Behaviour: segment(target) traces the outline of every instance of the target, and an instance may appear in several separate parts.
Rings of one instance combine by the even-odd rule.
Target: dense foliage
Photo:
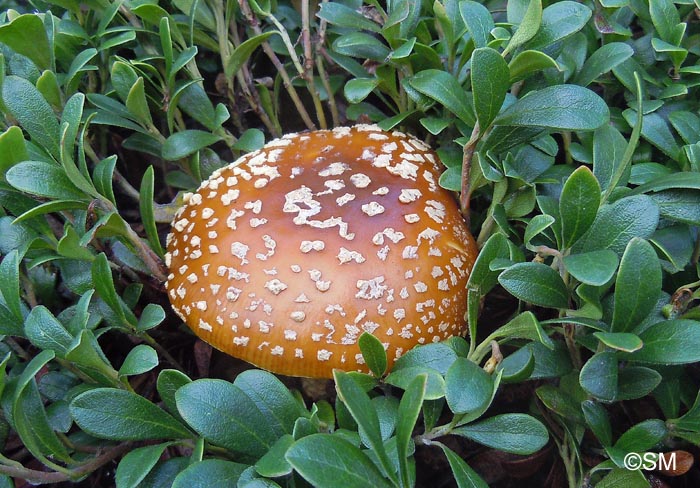
[[[31,12],[20,2],[0,2],[0,255],[0,486],[85,480],[97,486],[338,486],[505,486],[516,477],[551,486],[696,486],[700,471],[692,465],[700,439],[700,306],[700,236],[700,3],[696,0],[507,0],[363,1],[183,0],[31,0]],[[349,124],[370,121],[418,134],[437,148],[446,167],[439,184],[455,191],[482,249],[468,284],[469,336],[417,348],[402,357],[388,375],[383,346],[368,334],[360,342],[372,374],[338,373],[328,389],[246,368],[198,343],[170,311],[164,291],[163,241],[181,191],[194,188],[212,171],[284,132]],[[675,452],[677,467],[652,471],[624,469],[627,453]]]

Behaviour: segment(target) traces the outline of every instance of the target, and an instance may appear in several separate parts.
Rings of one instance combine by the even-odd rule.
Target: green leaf
[[[410,78],[409,83],[414,89],[440,103],[448,110],[454,114],[463,122],[470,126],[474,126],[476,121],[472,104],[471,98],[463,88],[454,76],[447,72],[433,69],[429,69],[420,72]]]
[[[619,270],[615,284],[614,308],[611,326],[611,332],[627,332],[633,330],[653,310],[661,290],[662,278],[661,267],[657,255],[650,243],[640,238],[633,238],[627,246],[621,260]]]
[[[452,433],[472,440],[489,447],[513,454],[527,455],[536,452],[547,444],[549,437],[546,427],[538,420],[526,414],[514,413],[494,416],[482,421],[453,429]]]
[[[300,407],[298,402],[286,386],[274,375],[265,371],[257,370],[247,370],[237,376],[233,383],[237,387],[252,400],[260,411],[266,417],[266,421],[278,436],[288,433],[292,433],[294,424],[297,418],[305,414],[304,410]]]
[[[572,276],[583,283],[593,286],[602,286],[609,282],[616,272],[619,261],[617,254],[608,249],[577,254],[571,254],[563,258],[563,262],[566,269]]]
[[[15,321],[20,322],[24,319],[22,314],[23,305],[20,294],[20,265],[22,258],[18,249],[11,251],[3,257],[0,263],[0,303],[3,303],[14,316]]]
[[[363,32],[353,32],[339,37],[333,42],[332,46],[333,50],[340,54],[353,57],[381,62],[384,62],[390,54],[390,49],[377,38]]]
[[[277,440],[267,453],[256,462],[255,469],[259,475],[269,478],[274,478],[289,475],[293,469],[285,458],[285,454],[295,440],[293,436],[289,434],[285,434]]]
[[[144,307],[135,329],[141,331],[149,330],[157,326],[165,319],[166,315],[161,305],[150,303]]]
[[[638,334],[644,345],[640,350],[625,356],[630,360],[654,364],[684,364],[700,361],[700,323],[694,320],[682,319],[676,319],[657,323]]]
[[[546,54],[540,51],[530,50],[526,50],[518,53],[509,63],[510,83],[514,83],[523,80],[532,74],[540,72],[546,69],[553,68],[560,70],[559,66],[555,60]]]
[[[603,447],[606,447],[612,445],[612,429],[608,415],[604,407],[592,400],[586,400],[582,402],[581,407],[586,421],[591,430],[601,443]]]
[[[139,76],[134,84],[129,91],[125,101],[126,107],[140,123],[147,127],[151,127],[153,124],[153,120],[151,117],[151,112],[148,108],[148,101],[146,98],[146,92],[143,85],[144,84],[143,77]]]
[[[522,45],[534,37],[540,28],[542,20],[542,0],[530,0],[527,8],[517,29],[511,38],[504,51],[504,56]]]
[[[116,488],[137,488],[143,480],[154,467],[162,455],[165,450],[170,444],[168,442],[154,445],[142,447],[134,449],[129,452],[122,458],[117,467],[115,475]]]
[[[208,132],[197,130],[185,130],[174,134],[167,138],[162,149],[162,157],[167,160],[175,161],[188,156],[221,140],[221,137]]]
[[[641,422],[635,425],[622,434],[614,445],[615,448],[623,452],[635,452],[640,453],[649,450],[668,435],[668,430],[665,423],[658,419],[650,419]]]
[[[178,370],[168,369],[164,369],[159,373],[156,385],[159,396],[170,413],[177,413],[175,393],[181,387],[193,381],[186,375]]]
[[[69,350],[74,340],[74,338],[66,329],[51,313],[45,306],[38,306],[33,308],[27,317],[24,324],[24,331],[28,339],[36,346],[43,350],[50,350],[56,353],[60,357],[64,357]]]
[[[353,30],[366,30],[379,33],[382,29],[379,25],[363,15],[357,10],[355,10],[341,3],[333,2],[324,2],[318,12],[317,16],[331,24],[341,27],[349,28]]]
[[[198,433],[207,440],[235,452],[258,458],[268,451],[279,437],[263,411],[238,387],[223,380],[203,379],[186,384],[178,389],[175,395],[178,410],[183,419]]]
[[[9,168],[18,163],[29,159],[29,155],[26,146],[22,131],[18,126],[12,126],[0,135],[0,174],[4,179],[4,174]]]
[[[654,392],[661,383],[663,379],[660,373],[653,369],[640,366],[628,366],[618,371],[618,391],[617,400],[630,400],[642,398]]]
[[[161,257],[163,258],[164,252],[160,242],[159,236],[155,221],[154,210],[154,173],[153,166],[148,166],[143,176],[141,183],[140,192],[139,207],[145,232],[152,249]]]
[[[366,97],[370,95],[375,88],[379,85],[380,81],[378,78],[355,78],[349,80],[345,85],[344,90],[344,94],[348,102],[355,104],[363,101]]]
[[[659,207],[661,217],[666,219],[691,225],[700,225],[700,192],[692,190],[667,190],[650,195]]]
[[[114,193],[112,182],[117,161],[117,156],[113,155],[102,160],[96,164],[93,173],[93,180],[96,191],[105,197],[116,206],[116,199]]]
[[[505,99],[505,95],[510,86],[509,81],[510,72],[508,66],[502,56],[496,50],[487,47],[477,49],[472,53],[471,66],[471,79],[474,103],[474,108],[481,130],[486,130],[498,114]]]
[[[496,118],[493,123],[497,125],[527,127],[543,127],[564,130],[594,130],[608,121],[609,117],[608,107],[600,97],[588,89],[574,85],[555,85],[531,92],[513,104]]]
[[[383,376],[387,369],[387,359],[386,352],[383,345],[376,337],[369,333],[365,332],[359,337],[358,344],[366,364],[374,376],[379,377]]]
[[[465,358],[458,358],[448,370],[445,379],[445,396],[451,411],[456,414],[463,414],[481,410],[490,403],[494,388],[493,379],[483,369],[473,362]]]
[[[315,486],[342,486],[348,488],[365,488],[369,487],[386,488],[391,486],[373,463],[361,450],[340,437],[323,434],[314,434],[296,441],[287,452],[286,458],[298,473],[311,484]]]
[[[571,391],[571,387],[567,386],[562,382],[558,388],[549,383],[541,386],[536,389],[536,395],[545,406],[550,410],[568,421],[575,423],[583,423],[583,417],[581,413],[580,408],[574,396],[580,389],[576,386],[576,392]]]
[[[230,488],[235,486],[243,473],[249,466],[237,463],[220,459],[205,459],[205,460],[194,463],[179,473],[172,484],[172,488]]]
[[[233,51],[225,63],[224,71],[228,79],[229,77],[235,76],[239,69],[245,64],[256,49],[271,36],[279,33],[275,31],[269,31],[248,38]]]
[[[49,40],[43,23],[39,15],[31,14],[24,14],[15,18],[10,22],[0,27],[0,42],[6,45],[16,52],[28,58],[41,70],[51,69],[53,61],[53,50],[50,46]]]
[[[398,410],[396,430],[396,441],[400,470],[399,469],[400,476],[403,486],[409,486],[412,478],[407,461],[410,454],[409,451],[412,433],[421,411],[425,395],[427,383],[427,377],[423,375],[419,375],[409,384],[404,393],[399,404]]]
[[[643,122],[641,132],[642,137],[659,149],[670,158],[677,160],[680,152],[680,147],[676,141],[667,122],[658,113],[654,112],[643,115]],[[632,109],[628,109],[623,112],[623,116],[625,120],[630,126],[634,126],[637,118],[637,112]]]
[[[27,161],[16,164],[7,171],[6,176],[7,181],[14,187],[21,191],[40,196],[60,200],[84,200],[89,197],[74,186],[61,167],[57,165],[38,161]]]
[[[29,362],[18,379],[12,400],[12,411],[14,427],[28,451],[42,461],[47,459],[43,456],[50,456],[65,462],[70,462],[71,460],[65,447],[53,430],[51,426],[34,378],[39,371],[54,358],[54,353],[50,351],[42,351]]]
[[[112,275],[108,260],[104,253],[100,253],[93,262],[91,270],[94,286],[98,294],[107,304],[116,315],[120,322],[125,325],[130,324],[135,325],[136,321],[130,311],[130,318],[134,320],[127,320],[127,316],[125,312],[125,307],[115,289]]]
[[[456,483],[458,488],[488,488],[487,483],[459,456],[446,446],[441,443],[437,443],[445,454],[449,463]]]
[[[629,333],[607,332],[594,332],[593,335],[601,341],[605,345],[613,349],[625,352],[633,352],[642,348],[643,344],[641,340],[637,335]]]
[[[562,188],[559,207],[562,224],[562,241],[565,248],[571,247],[590,227],[595,220],[600,203],[600,196],[601,188],[595,176],[586,166],[580,166],[567,179]]]
[[[560,309],[568,307],[569,295],[567,288],[559,274],[550,267],[540,263],[528,262],[526,263],[518,263],[504,270],[498,278],[499,283],[510,293],[521,300],[541,306]]]
[[[442,374],[433,368],[425,366],[410,366],[398,369],[394,368],[390,374],[385,379],[386,383],[404,390],[408,388],[417,375],[426,375],[427,379],[427,383],[425,395],[425,400],[436,400],[445,397],[445,382]]]
[[[101,384],[108,385],[113,385],[117,383],[118,373],[114,370],[101,349],[92,331],[87,329],[83,329],[78,337],[77,342],[73,343],[70,350],[66,353],[65,358],[73,363],[84,373]]]
[[[396,481],[396,475],[385,449],[381,434],[379,421],[376,410],[365,391],[346,373],[334,369],[333,373],[338,395],[358,425],[360,433],[368,447],[375,451],[384,475]]]
[[[617,358],[615,352],[605,351],[597,353],[586,362],[580,371],[579,380],[581,386],[586,392],[602,401],[611,402],[617,397],[618,369]]]
[[[651,486],[641,470],[631,471],[625,468],[618,468],[616,469],[612,469],[600,482],[596,484],[596,488],[615,488],[623,486],[626,488],[648,488]]]
[[[246,130],[239,138],[233,146],[236,149],[247,152],[252,152],[263,147],[265,143],[265,134],[258,129],[252,128]]]
[[[657,192],[672,189],[687,189],[700,190],[700,174],[692,172],[675,172],[656,178],[632,190],[632,194],[638,194],[652,192]]]
[[[573,81],[574,85],[587,86],[598,78],[629,58],[634,54],[634,50],[627,44],[620,42],[612,42],[604,45],[595,51],[588,57]]]
[[[159,363],[156,351],[150,346],[144,344],[140,344],[131,349],[128,354],[119,370],[119,376],[129,376],[142,374],[155,368]]]
[[[123,390],[111,388],[97,388],[85,392],[77,396],[71,403],[70,408],[71,414],[76,423],[86,432],[96,437],[113,440],[181,439],[191,437],[191,433],[173,417],[146,399],[136,394]]]
[[[526,47],[529,49],[541,49],[551,45],[579,31],[586,25],[592,14],[591,10],[589,7],[573,1],[564,0],[553,4],[545,8],[542,13],[541,24],[539,29],[535,36],[527,42]]]
[[[452,348],[445,344],[441,343],[433,343],[412,349],[399,358],[395,363],[392,371],[396,371],[410,367],[428,367],[433,369],[444,375],[457,358],[457,354]]]
[[[57,159],[59,158],[60,137],[58,121],[51,107],[35,86],[25,79],[15,76],[7,76],[2,83],[2,99],[11,114],[29,134],[33,141],[41,145],[52,155]]]
[[[649,4],[649,13],[654,26],[660,38],[672,44],[676,44],[681,40],[676,38],[675,32],[678,25],[681,22],[680,15],[672,0],[658,0]]]
[[[599,182],[602,190],[608,190],[614,176],[618,171],[623,161],[623,157],[627,147],[627,142],[620,132],[611,125],[606,124],[595,130],[593,141],[593,173]],[[626,180],[618,183],[625,185]]]
[[[609,205],[602,205],[596,219],[586,234],[577,242],[572,251],[576,253],[604,249],[610,249],[621,256],[630,240],[635,237],[646,238],[650,237],[655,231],[659,221],[659,212],[658,207],[651,198],[645,195],[637,195],[622,198]]]
[[[483,5],[471,0],[463,0],[459,2],[459,9],[461,17],[467,28],[476,48],[481,48],[486,47],[491,33],[495,26],[494,21],[488,9]]]

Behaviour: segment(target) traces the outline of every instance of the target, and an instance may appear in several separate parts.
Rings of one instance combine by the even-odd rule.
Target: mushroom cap
[[[166,263],[170,271],[166,285],[173,308],[196,335],[219,350],[273,372],[290,376],[332,377],[332,369],[367,371],[358,346],[358,337],[367,330],[385,345],[390,367],[396,359],[416,345],[443,340],[465,332],[466,282],[478,251],[452,195],[437,184],[441,168],[436,154],[420,141],[400,132],[385,132],[373,124],[287,135],[217,171],[194,192],[185,196],[185,205],[177,212],[167,244]]]

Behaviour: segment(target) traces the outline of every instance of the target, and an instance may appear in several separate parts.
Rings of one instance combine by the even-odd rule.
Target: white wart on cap
[[[199,337],[221,351],[278,374],[312,377],[332,377],[332,369],[366,371],[357,342],[364,330],[377,336],[386,348],[390,365],[412,347],[461,334],[465,327],[466,281],[478,251],[451,194],[437,185],[440,169],[436,154],[421,141],[399,132],[386,132],[371,124],[287,135],[215,172],[195,193],[186,195],[186,204],[178,211],[168,238],[166,261],[170,271],[166,287],[174,310]]]

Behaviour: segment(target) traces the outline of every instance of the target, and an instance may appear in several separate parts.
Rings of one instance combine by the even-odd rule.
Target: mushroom
[[[285,135],[214,173],[196,192],[184,195],[185,205],[177,211],[167,243],[168,293],[174,310],[198,337],[224,352],[278,374],[308,377],[332,377],[332,369],[367,371],[357,343],[360,335],[367,330],[384,344],[390,364],[416,345],[440,341],[465,331],[466,283],[478,250],[452,195],[437,184],[440,168],[436,154],[420,141],[399,131],[387,132],[372,124]]]

